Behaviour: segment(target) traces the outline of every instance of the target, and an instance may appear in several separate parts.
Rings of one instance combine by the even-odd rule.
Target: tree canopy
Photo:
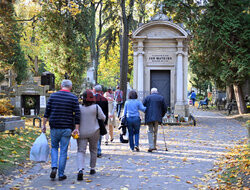
[[[250,60],[249,47],[250,49],[249,38],[250,32],[249,1],[241,0],[235,0],[229,1],[217,0],[215,1],[210,1],[197,23],[199,27],[198,26],[194,32],[194,36],[191,55],[191,69],[196,75],[204,78],[213,80],[218,85],[233,85],[236,92],[235,95],[239,109],[241,108],[240,113],[245,111],[245,107],[240,87],[249,77],[250,73],[250,69],[249,64]]]
[[[241,102],[240,87],[249,76],[249,5],[249,1],[241,0],[232,0],[228,1],[220,0],[203,1],[191,0],[184,1],[180,0],[96,0],[78,0],[72,1],[68,0],[32,1],[20,0],[13,3],[7,0],[0,4],[0,70],[0,79],[2,79],[6,71],[11,69],[17,73],[17,81],[21,82],[25,77],[25,72],[30,68],[35,75],[42,71],[47,70],[55,74],[57,87],[66,72],[75,85],[74,88],[80,88],[88,67],[95,67],[95,82],[110,86],[120,85],[122,90],[126,93],[127,82],[132,82],[133,64],[132,45],[130,38],[132,31],[138,27],[140,23],[147,23],[153,15],[160,11],[167,15],[173,23],[178,23],[190,33],[189,55],[191,79],[194,86],[203,86],[211,81],[218,87],[234,85],[238,98],[237,102]]]
[[[22,28],[20,24],[18,24],[16,20],[15,15],[14,7],[12,1],[5,1],[0,3],[0,72],[2,76],[6,73],[7,70],[12,69],[17,75],[16,81],[19,83],[27,76],[26,67],[27,69],[27,63],[20,45],[20,41],[21,33]]]

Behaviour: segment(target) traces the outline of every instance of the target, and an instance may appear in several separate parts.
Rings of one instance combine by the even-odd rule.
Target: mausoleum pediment
[[[164,26],[162,27],[153,27],[147,30],[144,30],[142,31],[137,35],[142,36],[147,36],[148,38],[152,37],[163,38],[168,38],[173,37],[182,36],[182,34],[180,32],[173,29],[169,27],[164,27]]]
[[[171,22],[167,21],[154,21],[143,25],[136,30],[133,34],[133,38],[143,37],[148,38],[186,38],[188,35],[186,31],[184,29],[177,25]]]

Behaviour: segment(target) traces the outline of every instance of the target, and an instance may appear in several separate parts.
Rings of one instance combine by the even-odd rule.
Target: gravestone
[[[176,114],[187,117],[189,114],[189,108],[187,98],[187,86],[188,64],[188,33],[180,26],[171,22],[167,16],[161,13],[154,16],[150,22],[142,25],[132,33],[134,56],[134,75],[133,88],[137,90],[140,97],[142,100],[146,95],[150,94],[150,89],[154,87],[158,89],[159,93],[164,96],[165,101],[168,107],[174,108]]]
[[[17,128],[23,127],[24,129],[25,125],[25,121],[23,120],[21,120],[20,116],[0,116],[0,132],[2,132],[6,130],[13,131]]]
[[[90,67],[87,71],[87,82],[91,84],[95,85],[95,81],[94,74],[95,70],[94,67]]]
[[[41,85],[49,85],[49,90],[53,91],[55,88],[55,78],[54,74],[47,71],[45,72],[43,72],[41,78]],[[67,74],[66,72],[65,75]]]
[[[17,76],[11,69],[10,71],[9,69],[8,74],[5,75],[5,77],[8,81],[8,87],[10,88],[14,86],[16,82],[15,83],[15,79]]]

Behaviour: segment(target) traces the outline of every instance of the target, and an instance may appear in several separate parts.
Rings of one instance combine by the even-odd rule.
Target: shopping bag
[[[123,130],[121,130],[120,137],[120,142],[123,143],[128,143],[129,142],[128,138],[129,139],[128,129],[126,127],[125,131],[125,135],[123,132]]]
[[[45,133],[42,133],[35,141],[31,149],[30,154],[30,160],[36,161],[39,162],[47,162],[48,160],[50,150],[47,139]]]
[[[77,149],[77,140],[72,137],[70,139],[70,150],[72,151],[76,151]]]
[[[129,134],[127,126],[126,129],[126,133],[127,134],[123,135],[123,139],[125,140],[129,140]]]

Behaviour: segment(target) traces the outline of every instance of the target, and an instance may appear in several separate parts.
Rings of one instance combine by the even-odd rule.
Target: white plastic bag
[[[127,126],[126,129],[126,133],[127,134],[123,135],[123,139],[125,140],[129,140],[129,134]]]
[[[72,151],[76,151],[77,149],[77,140],[72,137],[70,139],[70,150]]]
[[[42,161],[47,162],[50,150],[46,136],[43,132],[35,141],[31,149],[30,154],[30,160],[41,162]]]

